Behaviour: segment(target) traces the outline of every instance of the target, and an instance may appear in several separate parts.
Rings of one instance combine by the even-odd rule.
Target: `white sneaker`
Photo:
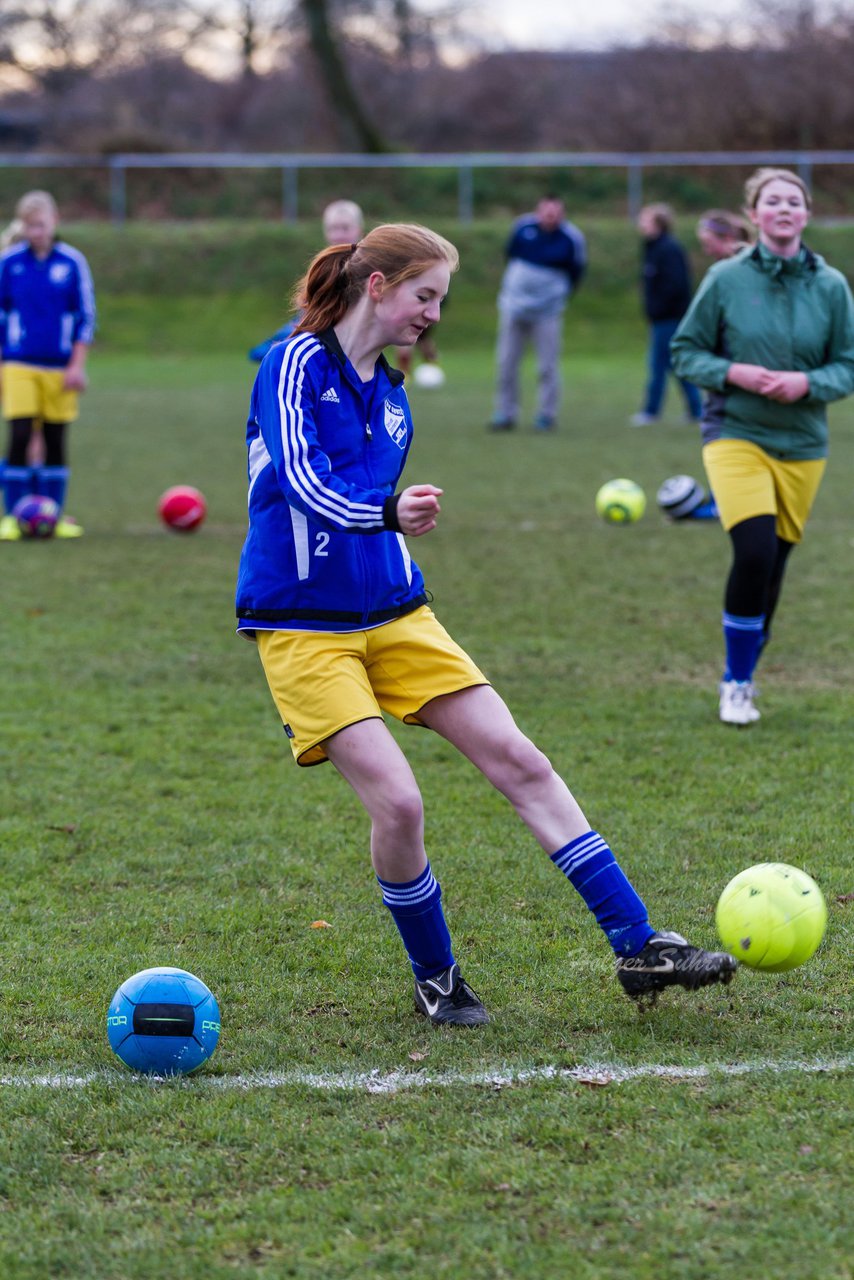
[[[723,680],[720,684],[719,718],[722,722],[739,726],[746,726],[760,720],[760,712],[753,706],[754,690],[753,682],[747,681]]]
[[[640,412],[633,415],[629,420],[629,425],[633,427],[641,427],[653,424],[657,422],[659,418],[646,413]]]

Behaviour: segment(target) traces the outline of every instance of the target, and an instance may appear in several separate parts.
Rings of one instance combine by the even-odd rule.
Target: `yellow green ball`
[[[795,968],[810,959],[820,944],[825,930],[827,915],[825,900],[819,887],[811,877],[797,868],[781,863],[761,863],[742,871],[729,882],[721,895],[716,908],[716,927],[725,948],[745,965],[770,972],[781,972]]]
[[[610,480],[602,485],[596,495],[595,506],[597,514],[607,522],[619,524],[635,523],[643,516],[646,506],[646,497],[643,489],[634,481],[624,478]]]

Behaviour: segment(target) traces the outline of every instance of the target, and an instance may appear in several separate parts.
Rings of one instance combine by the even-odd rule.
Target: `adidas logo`
[[[330,387],[321,395],[320,400],[324,402],[340,403],[339,397],[336,391],[333,387]]]

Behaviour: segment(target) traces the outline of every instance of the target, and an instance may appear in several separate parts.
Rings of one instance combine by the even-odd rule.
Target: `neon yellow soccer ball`
[[[646,497],[643,489],[632,480],[620,478],[611,480],[602,485],[596,495],[595,506],[597,514],[607,522],[619,524],[635,523],[643,516],[646,506]]]
[[[811,877],[797,868],[781,863],[760,863],[739,873],[725,887],[716,908],[716,924],[719,936],[726,949],[745,965],[770,972],[781,972],[795,968],[810,959],[823,939],[827,916],[826,906],[821,890]]]

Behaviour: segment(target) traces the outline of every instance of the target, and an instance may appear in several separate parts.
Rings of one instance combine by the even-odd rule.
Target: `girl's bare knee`
[[[536,788],[545,784],[552,777],[554,770],[547,756],[528,739],[520,735],[519,739],[511,744],[505,756],[505,774],[513,788]]]
[[[383,831],[394,840],[420,837],[423,830],[424,813],[422,797],[416,789],[389,797],[388,802],[374,818],[374,827]]]

